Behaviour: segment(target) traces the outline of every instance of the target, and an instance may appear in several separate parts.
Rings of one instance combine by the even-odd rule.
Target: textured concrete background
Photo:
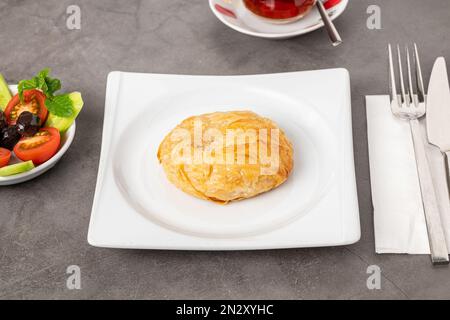
[[[450,2],[446,0],[354,0],[336,23],[346,43],[337,48],[331,47],[323,30],[290,40],[272,41],[245,36],[226,27],[213,16],[205,0],[80,1],[76,0],[0,0],[0,70],[10,82],[16,82],[47,66],[51,67],[67,89],[82,91],[86,105],[79,118],[77,134],[73,145],[59,164],[48,173],[26,184],[0,188],[0,298],[202,298],[343,298],[450,298],[450,268],[432,268],[428,256],[375,255],[368,162],[364,95],[387,93],[386,46],[388,42],[405,44],[417,40],[422,50],[423,66],[427,80],[435,57],[442,55],[450,59]],[[363,236],[359,243],[348,247],[246,252],[180,252],[101,249],[90,247],[86,239],[100,150],[106,76],[112,70],[166,73],[199,74],[251,74],[316,69],[342,66],[349,69],[352,81],[353,123],[356,170]],[[70,31],[65,27],[66,6],[77,3],[82,9],[82,30]],[[382,268],[382,290],[369,291],[366,287],[366,267],[373,263]],[[382,30],[372,31],[366,28],[366,9],[372,3],[382,7]],[[80,265],[82,273],[82,290],[66,290],[66,267],[72,264]]]

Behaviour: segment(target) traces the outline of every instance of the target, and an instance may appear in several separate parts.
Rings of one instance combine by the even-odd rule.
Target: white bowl
[[[50,159],[44,163],[35,167],[32,170],[18,174],[5,177],[0,177],[0,186],[11,185],[21,183],[32,179],[39,176],[53,167],[61,158],[69,148],[74,138],[76,129],[76,123],[74,122],[71,126],[61,137],[61,143],[58,152]],[[12,154],[10,164],[18,163],[20,160],[16,158],[14,154]],[[9,85],[10,89],[13,94],[16,94],[17,90],[17,85]]]

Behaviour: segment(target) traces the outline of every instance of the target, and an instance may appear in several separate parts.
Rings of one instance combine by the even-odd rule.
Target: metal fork
[[[437,198],[426,153],[424,137],[421,132],[419,121],[426,113],[426,97],[417,45],[414,44],[415,85],[416,91],[413,87],[413,78],[411,70],[411,62],[409,49],[406,46],[406,59],[408,78],[408,82],[405,86],[400,48],[397,44],[398,66],[401,94],[397,94],[396,79],[391,44],[388,45],[391,104],[391,109],[393,114],[401,119],[409,121],[413,140],[417,169],[422,197],[422,201],[425,215],[432,262],[435,265],[449,263],[449,255],[444,232],[442,225]]]

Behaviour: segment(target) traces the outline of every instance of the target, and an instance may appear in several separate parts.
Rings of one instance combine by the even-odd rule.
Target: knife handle
[[[422,197],[423,207],[425,216],[432,262],[434,265],[445,264],[449,264],[449,255],[446,243],[446,239],[443,228],[436,194],[426,153],[425,144],[422,134],[419,122],[416,118],[415,120],[410,120],[410,125],[413,139],[415,155]]]
[[[446,173],[447,179],[447,183],[449,194],[449,198],[450,196],[450,151],[446,151],[448,152],[444,152],[444,158]]]

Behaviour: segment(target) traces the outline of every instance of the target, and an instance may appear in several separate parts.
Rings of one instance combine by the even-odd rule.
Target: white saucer
[[[241,0],[209,0],[210,8],[219,20],[229,27],[237,31],[248,35],[265,38],[274,39],[285,39],[311,32],[322,27],[323,23],[319,13],[316,8],[313,8],[310,13],[300,20],[291,23],[283,24],[277,24],[271,23],[255,15],[251,11],[247,10]],[[332,20],[340,16],[348,4],[348,0],[327,0],[324,3]]]

